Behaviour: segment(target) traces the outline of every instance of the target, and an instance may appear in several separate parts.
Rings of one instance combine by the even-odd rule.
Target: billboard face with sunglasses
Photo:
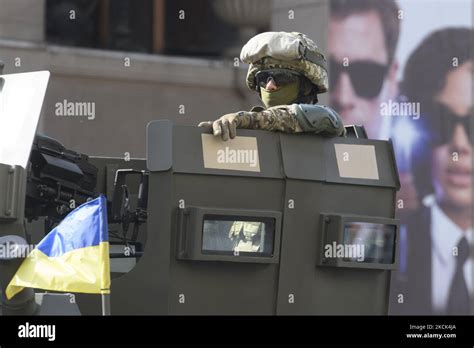
[[[465,211],[465,221],[460,220],[459,224],[465,229],[471,227],[472,185],[472,139],[471,128],[473,117],[472,90],[472,82],[473,64],[471,59],[448,73],[443,88],[434,99],[432,106],[427,108],[426,122],[426,129],[433,148],[432,153],[432,164],[431,168],[436,199],[448,209],[452,210],[458,215]]]
[[[400,270],[392,277],[390,314],[468,314],[474,297],[474,258],[453,257],[453,249],[463,255],[463,246],[474,241],[472,206],[473,201],[472,162],[473,107],[472,92],[473,60],[472,51],[472,19],[459,19],[466,13],[471,13],[473,4],[470,0],[435,0],[431,2],[408,0],[330,0],[331,15],[329,31],[329,85],[331,106],[339,112],[345,124],[356,123],[365,125],[370,138],[393,137],[401,184],[397,205],[401,198],[405,206],[396,212],[402,223],[400,234]],[[418,106],[418,117],[404,117],[396,113],[384,118],[381,114],[381,105],[391,100],[400,105],[405,102]],[[397,46],[400,28],[403,36]],[[399,9],[405,16],[402,21],[399,17]],[[398,45],[398,60],[393,56]],[[397,77],[398,63],[402,66]]]
[[[398,7],[393,0],[385,1],[377,0],[355,1],[335,0],[330,2],[331,15],[329,26],[328,51],[329,51],[330,104],[341,116],[345,124],[361,124],[366,128],[369,138],[388,138],[390,120],[381,116],[379,107],[382,103],[395,98],[397,91],[397,64],[394,60],[394,56],[399,30],[397,15]]]
[[[472,140],[473,103],[472,96],[473,58],[470,48],[474,32],[470,28],[452,27],[437,30],[429,34],[412,53],[406,63],[400,90],[407,99],[421,104],[421,118],[413,123],[419,135],[417,144],[412,149],[413,154],[421,152],[425,155],[416,159],[423,165],[413,166],[414,175],[417,188],[423,183],[431,183],[431,188],[423,190],[423,205],[403,222],[406,227],[406,239],[400,246],[402,267],[392,282],[392,301],[390,313],[395,314],[452,314],[461,315],[472,314],[470,300],[474,293],[473,260],[469,256],[469,244],[473,241],[472,206],[472,157],[473,153]],[[408,300],[402,303],[395,299],[400,293]]]

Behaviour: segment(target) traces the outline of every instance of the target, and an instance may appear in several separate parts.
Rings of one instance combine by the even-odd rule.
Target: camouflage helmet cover
[[[248,70],[246,83],[249,89],[256,90],[255,74],[261,70],[276,69],[287,69],[295,71],[307,77],[316,87],[317,93],[325,93],[328,89],[328,80],[326,64],[326,59],[317,46],[311,39],[304,34],[295,32],[265,32],[257,35],[250,39],[243,47],[239,58],[244,62],[250,65]]]

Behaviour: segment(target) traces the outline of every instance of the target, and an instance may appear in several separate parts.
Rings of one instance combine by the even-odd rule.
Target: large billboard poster
[[[341,116],[346,124],[363,124],[370,139],[392,139],[396,155],[401,187],[397,197],[397,217],[401,219],[400,242],[400,269],[392,275],[389,314],[398,315],[452,314],[459,315],[468,314],[473,291],[472,240],[472,123],[473,111],[472,84],[473,69],[472,40],[472,3],[468,0],[441,1],[433,0],[420,1],[370,0],[351,1],[333,0],[330,4],[330,15],[328,37],[328,52],[330,64],[330,104]]]

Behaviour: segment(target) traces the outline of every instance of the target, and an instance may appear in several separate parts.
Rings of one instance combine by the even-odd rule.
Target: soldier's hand
[[[212,127],[214,136],[221,136],[222,140],[226,141],[230,138],[231,139],[235,138],[236,134],[236,130],[240,124],[240,113],[231,113],[225,115],[214,121],[201,122],[197,125],[200,127]]]

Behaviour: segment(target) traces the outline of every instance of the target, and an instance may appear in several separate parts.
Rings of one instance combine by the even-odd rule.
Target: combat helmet
[[[242,61],[250,65],[247,75],[246,83],[249,89],[255,91],[257,87],[255,76],[260,70],[279,69],[287,69],[295,71],[303,75],[313,84],[315,93],[325,93],[328,89],[328,85],[327,62],[325,57],[314,42],[314,41],[304,34],[296,32],[265,32],[252,37],[243,47],[241,51],[240,58]]]

